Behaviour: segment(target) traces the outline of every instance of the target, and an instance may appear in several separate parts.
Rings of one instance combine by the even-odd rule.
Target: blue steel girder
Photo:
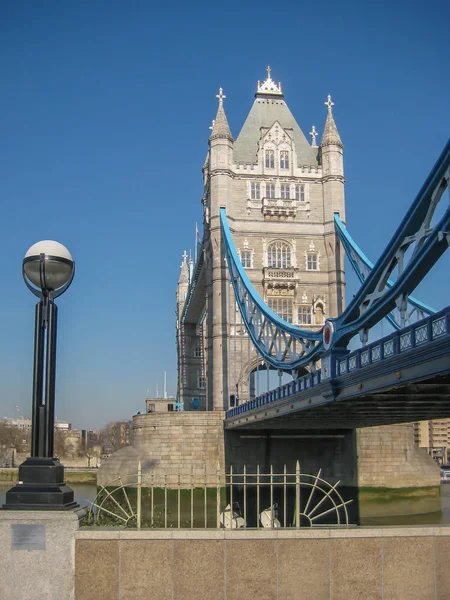
[[[247,331],[256,349],[268,364],[277,369],[291,371],[304,364],[308,364],[313,353],[323,350],[322,335],[321,331],[314,331],[302,329],[282,319],[264,303],[250,281],[242,265],[235,248],[224,208],[220,209],[221,225],[226,256],[232,285],[241,316]]]
[[[334,331],[327,350],[334,348],[345,348],[352,337],[359,332],[365,332],[382,319],[388,316],[396,306],[406,315],[408,297],[448,247],[450,238],[450,206],[440,221],[432,228],[431,221],[437,206],[449,184],[450,170],[450,142],[448,142],[413,203],[377,263],[370,269],[371,262],[366,259],[367,274],[361,277],[362,285],[344,312],[339,317],[326,321],[332,323]],[[220,208],[221,226],[228,267],[236,299],[245,327],[257,350],[267,363],[280,370],[290,371],[312,364],[322,356],[324,350],[321,331],[304,330],[283,320],[263,302],[254,288],[242,266],[234,245],[224,209]],[[413,298],[410,303],[426,314],[432,314],[432,309]],[[415,249],[406,265],[404,260],[406,251],[413,245]],[[395,282],[390,278],[397,268],[398,276]],[[399,325],[404,325],[404,317]]]
[[[359,331],[366,331],[386,316],[397,306],[405,313],[407,304],[407,298],[414,290],[449,246],[450,214],[449,205],[439,222],[432,226],[432,218],[445,190],[448,188],[450,176],[450,140],[441,154],[407,213],[377,262],[344,312],[337,319],[330,319],[334,328],[331,347],[346,347],[350,339]],[[405,265],[405,252],[413,245],[413,251],[409,260]],[[390,280],[396,269],[399,274],[394,284]]]
[[[374,266],[354,240],[341,220],[337,212],[334,216],[335,222],[335,229],[338,236],[344,247],[347,257],[361,284],[363,284],[372,270]],[[434,309],[428,306],[412,296],[408,296],[407,302],[409,311],[406,317],[406,321],[411,321],[411,317],[415,314],[419,320],[436,313]],[[399,330],[402,326],[396,319],[393,313],[389,313],[386,318],[395,330]],[[389,279],[386,284],[389,288],[393,286],[394,282]]]

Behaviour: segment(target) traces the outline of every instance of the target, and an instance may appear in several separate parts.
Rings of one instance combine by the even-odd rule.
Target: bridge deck
[[[323,359],[322,370],[285,385],[246,404],[228,411],[225,423],[226,428],[251,428],[346,429],[450,417],[450,308],[443,311],[378,341],[367,347],[347,355],[332,354],[329,361]]]

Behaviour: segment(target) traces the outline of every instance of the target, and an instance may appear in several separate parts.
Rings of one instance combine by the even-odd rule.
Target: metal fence
[[[137,474],[127,479],[126,484],[119,477],[108,485],[99,487],[98,493],[90,509],[86,524],[119,525],[126,527],[189,528],[273,528],[329,526],[349,527],[349,515],[347,509],[352,500],[344,500],[338,490],[339,482],[331,484],[322,477],[320,469],[316,475],[301,473],[298,460],[294,472],[288,472],[285,465],[282,472],[274,472],[272,465],[269,472],[263,472],[258,465],[253,472],[244,467],[241,473],[232,468],[225,474],[218,469],[213,476],[205,472],[200,484],[198,475],[194,478],[193,469],[190,475],[166,473],[162,476],[152,473],[143,475],[140,461]]]

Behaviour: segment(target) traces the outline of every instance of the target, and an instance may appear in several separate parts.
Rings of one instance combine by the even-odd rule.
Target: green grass
[[[192,490],[167,490],[167,511],[165,507],[165,490],[161,488],[154,488],[153,493],[153,512],[152,508],[152,494],[150,488],[142,488],[141,503],[142,510],[141,527],[156,528],[166,527],[179,527],[183,528],[198,527],[216,527],[217,519],[217,488],[197,488]],[[107,494],[102,492],[96,502],[108,510],[125,518],[137,512],[137,488],[126,488],[126,492],[120,488],[108,488],[108,492],[113,492],[115,501],[110,498],[103,499]],[[89,514],[83,521],[83,526],[110,526],[125,525],[124,521],[116,519],[105,511],[102,511],[96,521],[89,520]],[[224,509],[226,502],[226,491],[223,487],[220,492],[220,510]],[[136,527],[136,517],[131,517],[126,524],[129,527]],[[117,505],[116,501],[123,508],[123,512]]]

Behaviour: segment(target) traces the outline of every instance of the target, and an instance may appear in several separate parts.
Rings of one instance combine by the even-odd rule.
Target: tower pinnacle
[[[215,120],[213,120],[212,131],[210,138],[212,140],[218,138],[226,138],[233,142],[233,138],[228,124],[223,105],[223,100],[227,97],[223,94],[223,90],[220,86],[219,93],[215,96],[218,98],[219,102],[217,114]]]
[[[332,108],[334,104],[331,99],[331,95],[328,95],[328,100],[324,103],[328,110],[324,131],[322,137],[320,146],[322,147],[330,145],[336,145],[343,148],[343,145],[338,132],[333,116],[332,112]]]
[[[187,261],[187,254],[186,250],[185,250],[182,256],[183,261],[182,262],[180,266],[180,270],[181,269],[179,278],[178,282],[179,284],[188,283],[189,276],[187,264],[186,259]]]

